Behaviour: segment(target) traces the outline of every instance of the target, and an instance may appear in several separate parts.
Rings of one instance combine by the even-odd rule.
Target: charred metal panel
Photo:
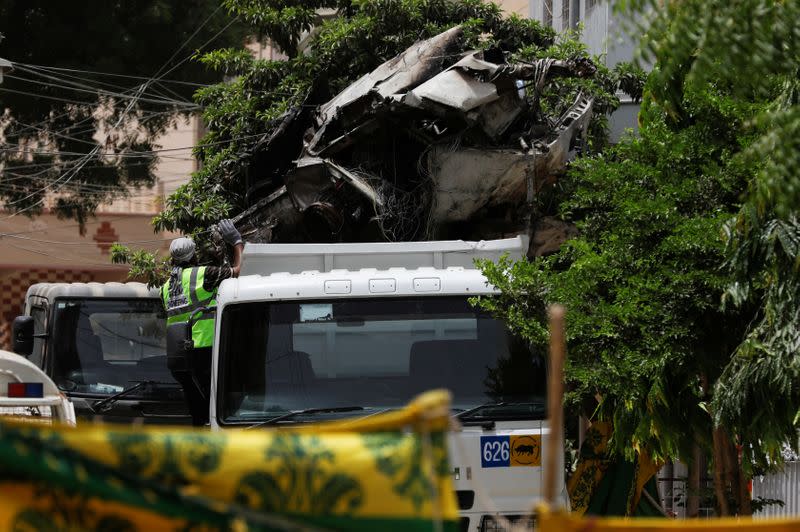
[[[547,116],[540,110],[539,95],[553,78],[566,76],[589,77],[596,71],[591,61],[543,59],[530,63],[508,64],[499,50],[463,50],[463,30],[457,27],[415,44],[362,77],[325,103],[315,104],[318,92],[311,92],[302,106],[287,112],[253,155],[254,167],[248,178],[248,209],[238,218],[246,239],[252,242],[359,241],[368,240],[414,240],[434,237],[444,226],[485,226],[491,216],[492,231],[501,232],[525,226],[532,229],[532,221],[519,218],[545,184],[553,182],[584,145],[593,101],[581,93],[562,116]]]
[[[516,202],[525,196],[526,178],[533,172],[534,156],[511,150],[495,150],[471,148],[452,151],[438,146],[429,157],[429,169],[436,193],[433,210],[433,219],[440,223],[467,221],[479,210],[484,207]]]

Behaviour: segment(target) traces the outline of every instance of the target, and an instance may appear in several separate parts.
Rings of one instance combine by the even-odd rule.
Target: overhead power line
[[[54,192],[58,190],[71,180],[83,167],[87,162],[99,152],[100,149],[98,145],[76,163],[76,166],[71,169],[56,180],[52,185],[48,185],[43,188],[33,192],[22,198],[10,202],[6,202],[6,206],[17,204],[30,198],[37,194],[50,190]],[[132,99],[128,104],[112,128],[112,130],[118,128],[126,116],[134,106],[136,100]],[[42,204],[47,198],[42,198],[33,204],[9,216],[9,218],[30,210]],[[135,95],[141,96],[146,87],[142,85]],[[63,179],[63,183],[53,190],[53,186],[58,185]]]
[[[40,127],[60,119],[71,114],[73,110],[69,110],[53,117],[50,117],[33,125]],[[156,111],[143,113],[140,119],[143,122],[157,116],[168,114],[174,114],[174,110],[167,110],[165,111]],[[58,131],[62,132],[67,131],[71,128],[97,118],[90,114],[89,116],[77,122],[73,123]],[[23,129],[16,131],[17,134],[21,134],[27,131],[28,127]],[[92,128],[91,130],[96,130],[96,128]]]
[[[0,87],[0,91],[5,92],[12,93],[51,100],[80,105],[94,105],[94,102],[88,101],[83,101],[40,94],[17,90]]]
[[[111,73],[86,70],[57,67],[31,64],[21,63],[14,63],[15,66],[19,65],[31,68],[36,68],[53,71],[80,73],[122,78],[138,80],[147,80],[152,78],[144,76],[127,75],[123,74]],[[159,78],[158,83],[169,83],[199,87],[207,87],[211,85],[195,82],[191,82]],[[88,81],[91,78],[81,78]]]
[[[247,135],[224,140],[182,147],[137,151],[133,150],[120,153],[105,154],[110,157],[126,157],[135,158],[140,156],[179,151],[186,151],[198,148],[214,146],[231,143],[252,138],[262,138],[265,134],[259,133],[260,134]],[[82,156],[85,154],[78,152],[50,151],[44,150],[28,150],[27,152],[31,154],[50,155],[67,155]],[[15,151],[20,148],[27,148],[19,144],[15,144],[8,148],[0,148],[0,152],[5,151]]]
[[[129,265],[120,264],[116,264],[87,261],[84,257],[63,257],[55,255],[39,250],[29,248],[8,242],[8,245],[17,249],[40,255],[60,261],[73,262],[80,262],[80,264],[85,265],[98,266],[106,268],[113,268],[115,269],[124,268]]]
[[[64,83],[55,83],[52,81],[40,81],[16,75],[8,75],[5,77],[28,83],[66,89],[72,91],[93,94],[97,94],[112,98],[127,100],[134,97],[121,92],[114,92],[103,89],[83,85]],[[198,105],[184,100],[166,99],[158,99],[141,97],[136,100],[148,103],[170,105],[195,109],[200,107]],[[27,72],[44,77],[46,79],[58,81],[64,81],[57,78],[41,74],[31,70],[27,70]]]
[[[170,57],[154,75],[143,82],[138,88],[126,107],[110,130],[117,129],[138,100],[144,93],[148,86],[165,76],[193,57],[193,53],[164,72],[167,66],[191,40],[219,11],[225,5],[221,2],[219,7],[213,12],[206,19],[183,43]],[[6,206],[17,204],[30,198],[35,194],[49,191],[55,192],[68,183],[86,164],[92,158],[100,151],[101,147],[97,146],[79,160],[73,168],[51,184],[22,198],[6,203]],[[196,50],[199,51],[209,44],[239,19],[238,15],[229,23]],[[7,217],[12,217],[32,209],[42,204],[47,199],[43,197],[33,204]]]
[[[72,246],[96,246],[97,242],[54,241],[52,240],[38,239],[15,234],[10,234],[0,233],[0,238],[11,238],[45,244],[51,245]],[[170,238],[161,238],[159,239],[152,239],[115,242],[124,245],[141,244],[152,243],[160,243],[173,240]]]
[[[120,92],[124,94],[130,94],[132,87],[98,80],[94,78],[69,74],[63,72],[55,71],[47,67],[24,65],[20,68],[25,68],[35,71],[38,75],[47,74],[60,76],[64,83],[75,84],[75,80],[87,87],[96,88],[113,89],[114,92]],[[191,102],[178,94],[160,81],[156,83],[165,91],[169,92],[177,99],[191,103]],[[172,97],[164,95],[164,92],[153,87],[153,91],[158,95],[167,99],[172,99]]]

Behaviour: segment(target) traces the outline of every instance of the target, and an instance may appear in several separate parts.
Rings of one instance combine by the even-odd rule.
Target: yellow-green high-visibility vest
[[[180,286],[169,286],[173,279],[172,277],[161,288],[162,296],[167,313],[167,325],[182,322],[188,322],[191,315],[196,311],[205,307],[216,309],[216,290],[209,292],[203,288],[203,283],[206,266],[181,269]],[[213,346],[215,312],[210,312],[198,317],[192,327],[192,338],[195,348],[209,347]]]

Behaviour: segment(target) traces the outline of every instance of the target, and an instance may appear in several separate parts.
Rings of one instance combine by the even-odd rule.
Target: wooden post
[[[688,467],[688,474],[686,494],[686,517],[691,518],[695,518],[699,517],[700,499],[701,473],[703,469],[701,450],[698,444],[694,444],[692,460]]]
[[[550,435],[547,441],[547,449],[544,476],[544,498],[547,505],[553,509],[557,495],[560,491],[555,481],[559,478],[558,469],[560,463],[559,456],[563,456],[562,432],[563,422],[563,365],[566,354],[564,317],[565,313],[564,307],[560,305],[552,305],[549,309],[550,343],[550,374],[548,382],[548,420]]]

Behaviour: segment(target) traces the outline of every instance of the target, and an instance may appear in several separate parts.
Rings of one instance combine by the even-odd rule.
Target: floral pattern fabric
[[[457,530],[458,511],[448,466],[446,439],[450,414],[448,392],[438,391],[422,395],[403,410],[367,418],[284,429],[206,431],[184,428],[113,427],[109,426],[46,427],[0,422],[0,529],[25,531],[98,530],[368,530],[387,529],[424,530]]]

